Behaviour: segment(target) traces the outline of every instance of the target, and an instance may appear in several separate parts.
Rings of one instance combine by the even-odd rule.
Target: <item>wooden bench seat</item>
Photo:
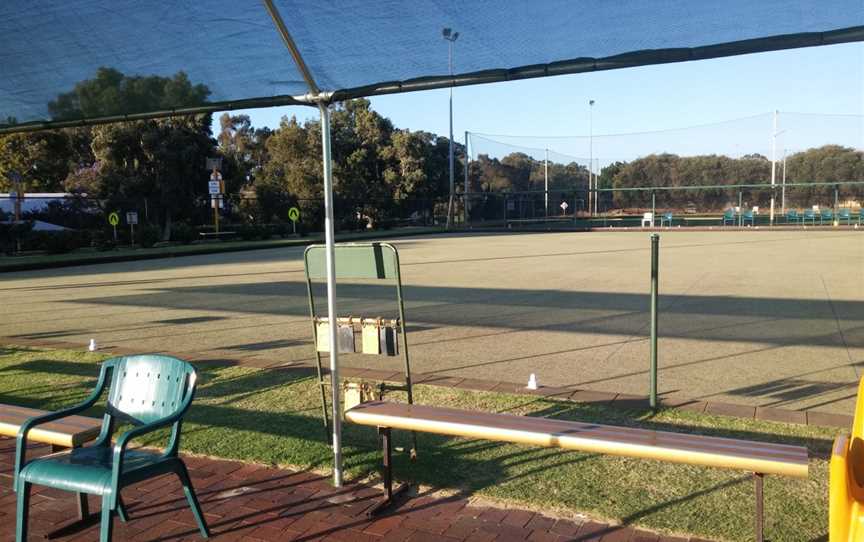
[[[361,404],[345,412],[346,419],[356,424],[517,443],[546,447],[557,447],[588,452],[650,459],[804,478],[808,477],[808,452],[803,447],[661,431],[504,414],[465,411],[457,409],[376,401]]]
[[[95,439],[101,430],[102,420],[89,417],[76,415],[35,427],[28,435],[28,440],[49,444],[56,447],[75,448]],[[12,437],[16,437],[21,424],[27,419],[49,413],[47,411],[11,405],[0,404],[0,435]]]
[[[755,474],[756,494],[756,539],[762,541],[762,494],[764,473],[803,478],[808,476],[808,453],[806,447],[608,425],[503,414],[467,411],[450,408],[377,401],[358,404],[344,412],[345,419],[356,424],[377,427],[383,438],[385,499],[370,512],[377,513],[391,504],[393,496],[404,488],[392,489],[390,430],[395,429],[425,432],[451,436],[517,443],[545,447],[558,447],[564,449],[746,471]]]

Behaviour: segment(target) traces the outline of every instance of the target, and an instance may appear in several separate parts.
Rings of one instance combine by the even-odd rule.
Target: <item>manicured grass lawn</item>
[[[600,519],[626,522],[661,531],[725,540],[753,540],[753,478],[745,473],[549,449],[419,434],[419,457],[413,465],[403,453],[394,459],[397,477],[440,488],[477,495],[563,515],[585,513]],[[184,426],[182,450],[186,452],[283,466],[329,470],[330,455],[323,430],[315,382],[306,371],[272,370],[200,364],[201,380],[198,396]],[[766,476],[765,491],[766,536],[775,541],[808,541],[827,538],[827,458],[836,429],[784,424],[666,410],[654,415],[647,412],[630,412],[533,397],[416,386],[416,402],[495,412],[504,412],[806,445],[811,451],[810,478],[803,480]],[[67,351],[42,350],[0,346],[0,402],[52,409],[69,405],[83,398],[95,382],[98,362],[106,355]],[[344,425],[346,473],[351,480],[373,475],[380,463],[375,429]],[[397,435],[397,443],[408,443],[406,435]]]

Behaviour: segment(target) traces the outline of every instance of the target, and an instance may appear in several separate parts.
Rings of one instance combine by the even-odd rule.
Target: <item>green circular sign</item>
[[[113,212],[109,214],[108,219],[109,224],[113,226],[117,226],[118,225],[120,221],[119,215],[117,212]]]
[[[293,207],[289,209],[288,214],[289,219],[293,222],[297,222],[299,220],[300,216],[300,211],[297,207]]]

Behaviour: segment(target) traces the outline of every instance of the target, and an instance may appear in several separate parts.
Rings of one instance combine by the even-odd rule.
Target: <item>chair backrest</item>
[[[667,220],[671,220],[673,217],[673,213],[669,212],[666,212],[664,216]]]
[[[724,218],[726,219],[730,219],[735,217],[735,210],[730,208],[731,209],[727,209],[724,213]]]
[[[851,215],[851,211],[847,208],[845,208],[840,210],[839,215],[844,218],[849,218]]]
[[[112,359],[105,363],[113,363],[113,371],[108,400],[107,412],[119,420],[141,425],[175,414],[183,407],[184,400],[195,388],[197,375],[194,367],[188,363],[174,357],[158,355],[135,355]]]
[[[793,218],[798,216],[796,215],[798,214],[796,210],[789,210],[787,213],[787,217]]]
[[[821,215],[824,217],[831,217],[833,214],[832,210],[826,208],[821,211]]]

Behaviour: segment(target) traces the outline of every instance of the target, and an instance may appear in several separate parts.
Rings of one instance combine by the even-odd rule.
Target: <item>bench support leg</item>
[[[367,516],[375,516],[388,509],[393,503],[393,498],[404,492],[409,488],[409,484],[402,484],[394,490],[392,486],[392,455],[391,428],[379,427],[378,431],[382,441],[383,465],[383,471],[382,475],[385,495],[383,499],[367,511]]]
[[[755,537],[757,542],[763,542],[764,528],[764,524],[763,520],[764,516],[763,499],[763,484],[764,474],[760,473],[754,473],[755,491]]]

